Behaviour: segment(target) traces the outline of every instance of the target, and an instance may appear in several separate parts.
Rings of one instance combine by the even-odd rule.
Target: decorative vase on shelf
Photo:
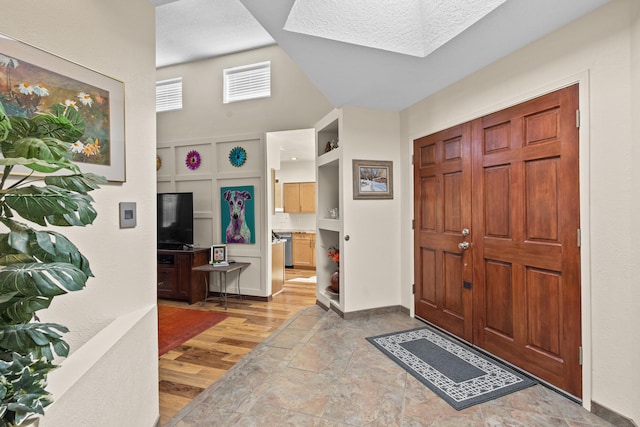
[[[332,290],[336,293],[339,293],[339,287],[340,281],[339,274],[339,270],[337,270],[331,275],[330,280],[330,286]]]

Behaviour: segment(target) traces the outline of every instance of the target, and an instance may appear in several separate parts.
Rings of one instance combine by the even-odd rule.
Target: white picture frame
[[[211,257],[210,264],[217,266],[224,266],[228,265],[227,252],[227,244],[216,244],[211,246]]]

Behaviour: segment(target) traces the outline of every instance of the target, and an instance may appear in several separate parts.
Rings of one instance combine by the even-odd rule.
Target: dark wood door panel
[[[471,291],[462,286],[465,280],[470,282],[472,273],[470,255],[457,245],[463,241],[461,229],[471,227],[470,207],[470,126],[466,123],[416,141],[414,145],[415,164],[414,177],[416,185],[415,236],[416,269],[415,273],[416,293],[416,315],[468,340],[472,338],[471,310],[472,306]]]
[[[529,242],[517,241],[510,239],[498,239],[486,237],[483,241],[483,255],[486,260],[495,260],[509,263],[524,264],[540,268],[554,270],[560,270],[562,266],[562,258],[563,248],[556,244],[543,245],[537,242]]]
[[[485,265],[486,283],[485,290],[487,298],[484,308],[484,316],[485,328],[491,333],[499,335],[504,339],[509,340],[513,340],[514,336],[514,328],[513,319],[516,308],[514,301],[514,293],[512,287],[512,273],[511,264],[493,260],[486,260]]]
[[[578,89],[575,85],[414,141],[415,224],[414,243],[416,284],[415,309],[417,315],[536,375],[575,396],[581,396],[581,371],[578,355],[581,340],[580,319],[580,257],[576,236],[579,225],[578,133],[575,118],[578,102]],[[467,237],[460,235],[464,228],[470,228],[471,234]],[[462,242],[470,243],[468,249],[457,247]]]
[[[176,270],[172,267],[167,268],[159,265],[157,269],[157,284],[158,296],[161,297],[172,298],[176,296],[177,285],[177,281]]]
[[[483,212],[474,216],[473,237],[476,263],[474,267],[474,311],[478,313],[474,320],[474,343],[479,346],[576,396],[581,396],[581,371],[578,358],[581,337],[580,316],[579,251],[575,237],[579,226],[579,205],[577,196],[565,198],[565,194],[579,194],[577,167],[578,163],[578,134],[575,122],[577,106],[577,86],[553,93],[475,121],[473,125],[473,184],[475,189],[473,212]],[[497,307],[494,298],[505,299]],[[501,314],[495,312],[500,309],[509,311]]]

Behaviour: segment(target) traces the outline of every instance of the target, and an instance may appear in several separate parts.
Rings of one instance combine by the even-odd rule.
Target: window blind
[[[165,80],[156,82],[156,112],[161,112],[182,109],[182,78],[174,78],[176,79]]]
[[[270,61],[227,69],[224,70],[224,96],[223,103],[229,103],[239,101],[259,98],[270,97],[271,93],[271,84]]]

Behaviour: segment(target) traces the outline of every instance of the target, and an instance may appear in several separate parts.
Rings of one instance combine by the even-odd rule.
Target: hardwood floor
[[[230,316],[226,319],[169,352],[159,357],[159,392],[161,425],[165,423],[201,392],[215,381],[301,308],[315,304],[315,282],[296,280],[309,278],[315,276],[315,270],[286,269],[283,291],[268,302],[229,298],[226,312],[220,302],[216,301],[207,302],[204,307],[197,304],[189,305],[185,302],[162,300],[158,300],[158,304],[203,310],[223,312]]]

